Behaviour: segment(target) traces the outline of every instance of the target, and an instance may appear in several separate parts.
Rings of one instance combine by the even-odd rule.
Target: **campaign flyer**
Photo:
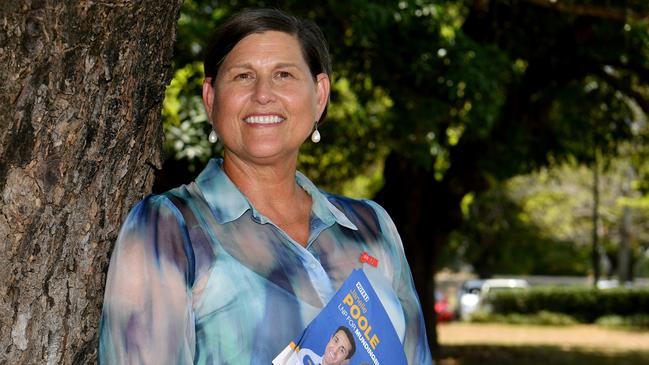
[[[272,365],[407,365],[407,361],[399,338],[380,300],[363,271],[358,269],[353,271],[331,300],[301,334],[284,349],[273,361]]]

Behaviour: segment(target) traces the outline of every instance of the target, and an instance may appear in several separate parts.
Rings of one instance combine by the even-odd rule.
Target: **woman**
[[[317,127],[326,114],[330,85],[330,61],[323,35],[315,25],[277,10],[247,10],[232,17],[217,32],[206,53],[203,100],[215,132],[224,144],[223,159],[213,159],[193,183],[156,196],[149,196],[135,206],[124,223],[111,258],[100,332],[100,363],[189,364],[268,364],[319,312],[354,268],[363,268],[380,295],[400,337],[410,364],[431,364],[422,314],[398,234],[386,212],[374,202],[354,200],[321,192],[307,178],[295,170],[299,147],[310,134],[314,143],[320,139]]]

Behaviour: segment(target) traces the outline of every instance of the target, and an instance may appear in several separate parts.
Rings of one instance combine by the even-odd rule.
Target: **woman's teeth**
[[[245,117],[244,122],[252,124],[274,124],[282,122],[285,119],[281,117],[273,115],[274,116],[268,115],[266,116],[255,116]]]

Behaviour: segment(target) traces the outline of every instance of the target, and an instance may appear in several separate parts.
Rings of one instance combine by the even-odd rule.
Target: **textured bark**
[[[15,1],[0,3],[0,175],[0,364],[61,364],[94,363],[96,358],[97,333],[108,258],[120,224],[131,205],[150,190],[155,170],[161,165],[161,139],[160,110],[165,86],[171,77],[170,62],[180,1],[134,0],[110,1]]]

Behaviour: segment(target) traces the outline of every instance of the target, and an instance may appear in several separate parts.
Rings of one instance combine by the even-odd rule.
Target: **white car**
[[[473,279],[471,280],[464,281],[458,291],[457,306],[457,318],[462,319],[467,319],[470,313],[476,311],[479,303],[480,293],[484,280],[478,279]]]
[[[459,291],[458,306],[458,317],[462,319],[467,319],[470,314],[480,309],[489,309],[485,307],[485,298],[491,293],[502,290],[521,289],[529,287],[529,283],[523,279],[489,279],[483,280],[477,279],[475,280],[468,280],[463,283]]]

